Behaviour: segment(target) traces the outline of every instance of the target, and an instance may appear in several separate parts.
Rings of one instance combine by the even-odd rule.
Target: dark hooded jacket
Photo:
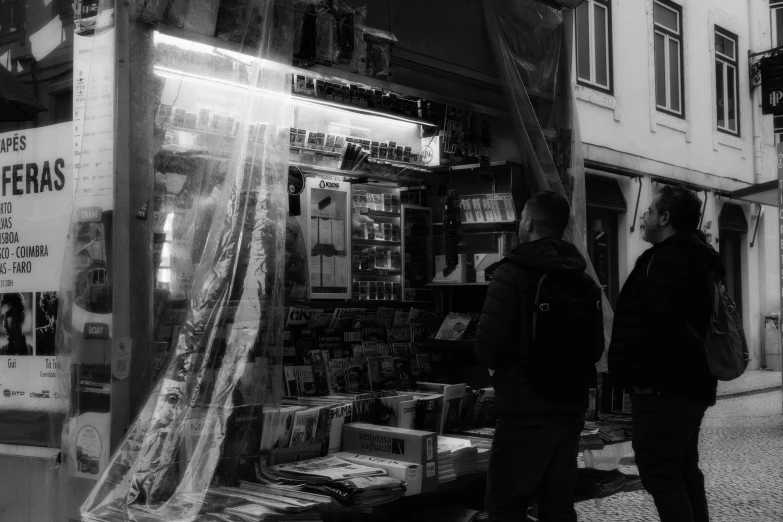
[[[521,245],[504,257],[495,270],[487,294],[477,331],[476,354],[480,364],[494,370],[493,381],[495,389],[495,410],[498,415],[505,416],[527,414],[584,414],[587,404],[587,390],[569,401],[557,400],[535,393],[524,376],[525,331],[524,321],[531,321],[532,317],[523,317],[524,303],[533,304],[539,280],[544,272],[568,272],[574,275],[582,274],[586,268],[586,261],[573,244],[557,239],[545,238]],[[600,339],[594,348],[596,362],[603,352],[603,343]],[[585,338],[591,338],[590,334],[586,332]]]
[[[617,386],[646,388],[651,387],[659,391],[676,393],[706,406],[715,405],[717,381],[709,372],[702,342],[686,330],[687,322],[702,336],[706,333],[711,307],[706,266],[723,276],[725,268],[720,256],[707,242],[703,232],[694,231],[687,233],[678,233],[651,247],[641,255],[623,287],[616,305],[611,342],[608,357],[610,382]]]

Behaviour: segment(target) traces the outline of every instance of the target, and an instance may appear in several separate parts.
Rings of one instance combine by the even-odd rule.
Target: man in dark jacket
[[[542,392],[533,382],[530,371],[558,373],[560,364],[554,361],[550,368],[532,368],[530,352],[533,304],[543,275],[561,274],[581,279],[586,267],[585,259],[572,244],[560,240],[568,223],[570,211],[568,202],[556,193],[548,191],[536,194],[528,201],[522,213],[519,233],[521,245],[505,257],[494,271],[477,331],[476,353],[479,362],[490,369],[495,390],[495,410],[498,415],[488,475],[485,508],[492,521],[523,521],[532,499],[537,497],[541,520],[576,522],[573,493],[576,477],[578,446],[588,400],[588,385],[578,386],[567,394]],[[601,291],[588,279],[592,300],[590,311],[594,325],[591,332],[578,332],[579,348],[588,351],[586,372],[594,372],[594,363],[599,360],[604,348],[600,307],[594,299]],[[541,347],[555,359],[564,353],[558,346]],[[547,380],[556,387],[567,388],[560,375]]]
[[[711,310],[706,266],[723,275],[725,270],[719,254],[707,243],[704,234],[697,229],[702,205],[695,193],[682,187],[666,186],[653,201],[643,219],[643,239],[653,245],[639,257],[621,292],[616,308],[608,359],[610,380],[616,385],[632,389],[633,445],[641,480],[645,488],[653,497],[662,522],[707,522],[709,518],[703,476],[698,466],[698,441],[701,422],[707,408],[715,404],[717,381],[709,372],[702,342],[686,325],[701,336],[705,335]]]

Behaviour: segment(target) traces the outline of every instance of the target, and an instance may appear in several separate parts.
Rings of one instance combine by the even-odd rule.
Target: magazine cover
[[[352,403],[347,403],[324,408],[327,410],[327,422],[326,424],[324,445],[327,449],[328,453],[335,453],[341,451],[342,441],[342,432],[344,424],[351,421],[352,411]]]
[[[372,423],[376,420],[375,419],[376,398],[370,398],[366,399],[357,399],[352,402],[352,407],[351,423],[361,422]]]
[[[412,398],[400,401],[397,406],[397,427],[407,429],[416,429],[416,422],[415,422],[418,399]]]
[[[392,328],[402,328],[407,326],[410,323],[411,311],[397,310],[395,313],[392,323]]]
[[[416,430],[420,430],[437,432],[441,423],[442,412],[443,408],[443,394],[414,394],[417,401],[415,420]]]
[[[409,358],[406,356],[401,356],[393,358],[394,371],[397,389],[402,390],[410,389],[412,384],[412,378]]]
[[[364,309],[358,308],[338,308],[335,309],[328,327],[335,330],[340,331],[350,330],[354,328],[355,319],[358,313],[364,311]]]
[[[350,360],[349,360],[347,369],[348,383],[348,392],[359,392],[370,391],[371,388],[366,358],[359,359],[355,358]]]
[[[345,358],[341,358],[337,359],[327,359],[327,371],[328,393],[341,393],[349,391],[348,384],[348,378],[347,374],[349,361],[351,359]]]
[[[396,379],[394,369],[393,357],[388,356],[367,357],[370,382],[371,389],[375,391],[380,390],[388,390],[396,387]]]
[[[318,394],[318,391],[313,370],[313,365],[300,365],[294,367],[296,375],[297,387],[299,393],[294,394],[300,396],[313,396]]]
[[[437,321],[437,314],[423,310],[415,308],[411,308],[409,318],[409,322],[419,324],[430,326],[434,326]]]
[[[435,338],[443,340],[460,340],[470,324],[472,319],[472,315],[454,312],[450,312],[446,317],[440,327]]]
[[[441,434],[445,431],[451,431],[461,426],[461,420],[460,416],[462,409],[462,403],[466,394],[466,384],[447,384],[437,383],[417,382],[416,387],[421,390],[444,394],[443,395],[442,417],[439,432]]]
[[[410,326],[402,326],[404,327],[390,328],[387,331],[387,338],[389,343],[406,343],[411,341],[411,330]]]
[[[354,321],[354,329],[361,331],[362,327],[369,326],[374,326],[376,318],[377,313],[374,311],[364,311],[356,314]]]
[[[390,328],[393,323],[396,311],[395,309],[379,307],[377,311],[375,322],[376,327]]]
[[[378,343],[373,341],[363,341],[362,344],[363,354],[364,358],[377,356],[379,355]]]
[[[385,342],[386,340],[386,327],[370,326],[364,326],[362,329],[362,341]]]
[[[297,411],[304,408],[297,406],[283,406],[285,407],[265,409],[263,413],[263,418],[262,437],[260,445],[260,449],[263,451],[279,448],[288,448],[290,443],[291,433],[293,428],[294,416]]]
[[[399,403],[405,400],[411,400],[413,396],[409,394],[407,395],[396,395],[378,398],[376,403],[375,420],[374,424],[387,426],[398,427],[399,421],[398,417]]]
[[[308,409],[296,411],[294,415],[293,427],[291,435],[290,447],[295,447],[315,443],[316,432],[320,409],[319,407],[315,407]]]
[[[397,357],[407,357],[411,355],[410,343],[392,343],[391,346],[391,352],[392,356]]]

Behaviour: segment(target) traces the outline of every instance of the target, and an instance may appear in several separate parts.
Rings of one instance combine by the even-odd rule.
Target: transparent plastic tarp
[[[546,6],[534,0],[484,0],[485,23],[504,87],[520,153],[525,157],[538,190],[552,190],[561,194],[572,203],[572,216],[567,233],[567,239],[577,246],[588,262],[588,273],[597,280],[595,272],[587,252],[585,237],[586,227],[583,153],[577,114],[571,82],[565,72],[569,66],[562,51],[566,27],[563,12]],[[571,127],[570,168],[558,170],[549,148],[543,128]],[[613,313],[604,293],[603,301],[605,338],[607,346],[610,338]],[[598,371],[606,371],[606,352],[597,366]]]
[[[102,407],[91,407],[112,390],[121,362],[98,360],[89,352],[90,340],[83,339],[75,314],[103,314],[100,323],[111,325],[111,294],[100,293],[101,275],[111,268],[111,227],[110,202],[91,220],[75,209],[62,277],[58,347],[61,397],[70,397],[70,416],[63,429],[63,463],[60,484],[61,506],[87,497],[78,511],[83,520],[191,521],[210,506],[203,501],[210,485],[235,484],[253,470],[258,459],[261,412],[279,406],[286,219],[289,130],[293,116],[290,99],[293,17],[293,0],[258,0],[252,3],[252,18],[259,23],[241,30],[253,31],[252,45],[211,45],[169,35],[143,23],[127,19],[138,67],[129,73],[147,81],[144,99],[151,107],[131,106],[130,111],[151,111],[147,126],[135,125],[130,133],[131,149],[139,142],[150,142],[149,170],[132,172],[132,176],[148,176],[154,180],[154,198],[137,213],[137,219],[152,220],[154,269],[153,339],[157,379],[134,420],[111,456],[96,455],[91,435],[105,437],[101,452],[109,447],[111,399]],[[77,190],[91,187],[86,177],[77,181]],[[95,69],[95,58],[86,78],[108,71]],[[104,254],[103,265],[94,262]],[[116,14],[128,17],[127,9]]]

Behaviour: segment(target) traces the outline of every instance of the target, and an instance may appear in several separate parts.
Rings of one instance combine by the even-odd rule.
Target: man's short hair
[[[24,298],[21,293],[4,293],[0,298],[0,307],[8,305],[11,310],[13,310],[16,315],[25,314],[25,307]]]
[[[670,222],[674,230],[681,232],[691,231],[698,229],[699,222],[701,215],[702,203],[694,191],[679,185],[667,185],[661,190],[657,205],[657,209],[659,216],[667,211],[669,212]]]
[[[567,200],[559,194],[553,191],[548,190],[534,194],[527,202],[526,207],[528,216],[532,217],[538,226],[542,231],[558,237],[562,237],[568,224],[570,213],[570,206]]]

